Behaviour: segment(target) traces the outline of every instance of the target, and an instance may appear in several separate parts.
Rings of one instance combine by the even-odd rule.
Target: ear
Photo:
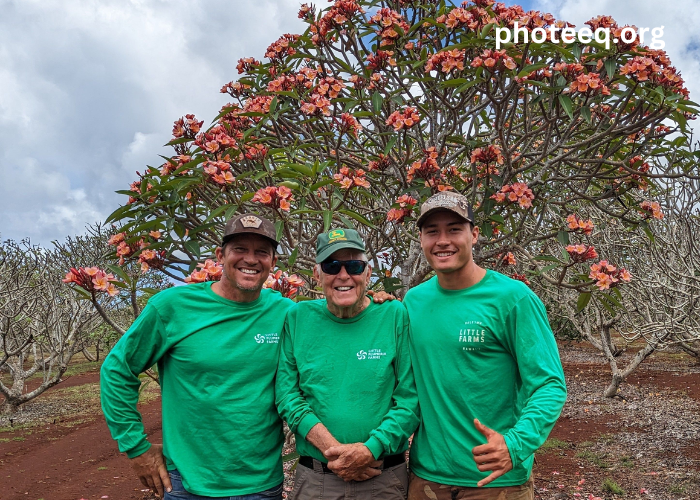
[[[224,249],[221,247],[217,247],[215,251],[216,256],[219,263],[223,263],[224,253]]]
[[[474,244],[479,241],[478,240],[480,232],[478,226],[474,225],[472,229],[472,235],[473,241],[472,243]]]
[[[367,273],[366,281],[365,285],[368,286],[369,286],[371,280],[372,272],[372,267],[368,263],[366,271]]]
[[[315,264],[313,268],[313,275],[314,279],[318,282],[320,282],[320,275],[319,268],[319,264]]]
[[[275,268],[277,260],[278,260],[278,256],[276,255],[272,258],[271,265],[271,270]]]

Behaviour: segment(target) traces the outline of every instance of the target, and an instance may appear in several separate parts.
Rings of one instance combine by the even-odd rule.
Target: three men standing
[[[408,318],[402,303],[372,304],[365,294],[371,275],[364,245],[357,232],[351,229],[337,229],[318,236],[314,276],[323,289],[325,300],[299,302],[289,312],[284,330],[276,387],[278,410],[295,434],[297,450],[301,456],[296,474],[292,500],[333,500],[347,498],[393,500],[404,500],[409,486],[404,452],[408,449],[408,439],[418,425],[418,404],[408,347]]]
[[[424,203],[417,221],[422,249],[436,276],[408,291],[404,299],[411,325],[411,354],[421,409],[421,422],[411,447],[411,481],[408,500],[502,499],[529,500],[534,498],[531,474],[534,453],[546,439],[560,413],[566,398],[564,377],[555,341],[542,303],[526,285],[503,275],[477,266],[471,254],[480,234],[466,197],[456,193],[444,192],[433,196]]]

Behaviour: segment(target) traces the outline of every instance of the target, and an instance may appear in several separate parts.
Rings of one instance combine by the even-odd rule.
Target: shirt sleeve
[[[392,406],[377,428],[371,431],[368,440],[364,443],[376,459],[383,455],[392,455],[402,452],[407,439],[417,428],[419,421],[418,399],[412,367],[409,348],[408,337],[409,328],[408,315],[405,309],[401,307],[396,326],[397,346],[397,354],[394,367],[396,381],[392,397]]]
[[[290,312],[287,317],[283,331],[281,342],[280,356],[275,384],[276,404],[280,415],[294,433],[305,437],[316,424],[321,423],[320,419],[316,416],[303,395],[299,383],[299,374],[295,357],[291,332],[294,322],[294,313]]]
[[[148,304],[136,320],[107,356],[101,368],[100,379],[101,404],[103,413],[112,436],[118,442],[119,450],[126,453],[129,458],[133,458],[147,451],[150,447],[137,406],[141,382],[139,374],[157,363],[167,349],[163,324],[155,306]]]
[[[564,375],[556,343],[548,321],[544,305],[534,294],[530,293],[517,302],[506,319],[506,329],[510,334],[509,338],[510,346],[515,358],[522,383],[520,398],[526,402],[514,427],[507,431],[504,436],[514,468],[520,464],[530,456],[543,444],[558,418],[566,400],[567,393]]]

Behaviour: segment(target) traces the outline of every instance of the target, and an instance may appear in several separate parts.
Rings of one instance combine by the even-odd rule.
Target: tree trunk
[[[95,362],[99,359],[97,359],[89,353],[88,349],[86,348],[82,350],[82,353],[86,359],[90,362]],[[97,352],[99,353],[99,349]]]
[[[617,394],[620,385],[624,378],[619,374],[613,374],[612,379],[610,384],[604,392],[604,396],[607,398],[612,398]]]
[[[16,404],[11,400],[5,399],[5,400],[0,407],[0,415],[5,416],[11,417],[16,414],[19,407],[20,406]]]

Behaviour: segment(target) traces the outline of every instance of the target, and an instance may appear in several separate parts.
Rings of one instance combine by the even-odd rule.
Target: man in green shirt
[[[424,202],[418,222],[422,249],[436,276],[407,292],[404,302],[410,317],[410,344],[417,389],[421,406],[421,423],[414,437],[411,452],[411,479],[408,500],[498,499],[519,500],[534,499],[534,490],[531,475],[534,453],[546,439],[560,413],[566,398],[564,376],[555,341],[542,303],[525,284],[476,265],[471,251],[479,236],[479,229],[474,225],[472,210],[464,196],[451,192],[442,192]]]
[[[372,304],[365,294],[371,276],[364,245],[357,232],[351,229],[337,229],[318,236],[315,275],[327,299],[320,301],[302,301],[289,310],[283,333],[281,353],[276,383],[276,400],[280,414],[295,434],[297,450],[301,456],[297,471],[292,500],[353,498],[387,500],[406,499],[408,479],[404,453],[408,446],[408,438],[418,425],[418,403],[409,355],[407,314],[401,303]]]
[[[283,478],[281,452],[284,436],[274,400],[274,379],[279,353],[279,339],[287,311],[294,303],[277,292],[261,288],[275,264],[276,232],[273,223],[251,214],[236,216],[227,223],[221,247],[217,248],[216,255],[223,268],[222,281],[200,283],[166,289],[151,298],[141,314],[107,357],[101,369],[101,395],[103,412],[113,437],[118,441],[120,451],[126,452],[142,482],[166,498],[236,497],[249,499],[268,498],[281,500]],[[148,442],[136,404],[138,400],[139,372],[158,364],[162,397],[163,447]]]

